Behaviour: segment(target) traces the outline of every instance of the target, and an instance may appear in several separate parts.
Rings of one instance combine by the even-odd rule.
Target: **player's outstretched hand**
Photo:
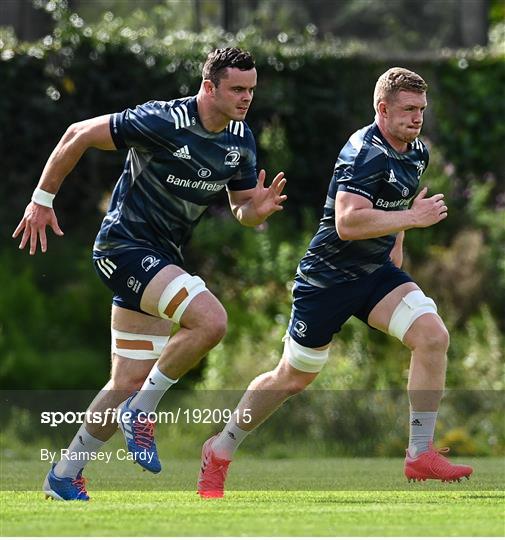
[[[269,187],[265,187],[266,173],[264,169],[261,169],[258,176],[257,185],[253,197],[255,210],[257,214],[265,219],[275,212],[283,210],[282,204],[286,201],[288,195],[283,195],[282,192],[287,182],[283,172],[279,172],[275,177]]]
[[[425,186],[415,198],[412,205],[411,210],[415,214],[416,227],[423,228],[433,225],[441,221],[447,217],[448,208],[445,203],[443,194],[437,194],[427,198],[425,197],[429,189]]]
[[[23,230],[23,235],[18,249],[24,249],[29,240],[30,249],[29,251],[30,255],[34,255],[37,248],[37,240],[40,240],[40,245],[42,253],[46,253],[47,246],[46,226],[50,226],[55,234],[59,236],[65,235],[59,226],[57,218],[53,209],[33,202],[30,202],[26,208],[22,219],[11,237],[16,238]]]

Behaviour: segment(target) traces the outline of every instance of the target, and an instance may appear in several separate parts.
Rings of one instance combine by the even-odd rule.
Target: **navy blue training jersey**
[[[217,133],[207,131],[200,121],[197,109],[196,96],[169,101],[154,101],[111,115],[110,126],[112,137],[117,148],[129,148],[123,171],[113,192],[108,210],[94,245],[94,253],[104,256],[120,251],[142,247],[152,248],[165,253],[179,264],[183,262],[181,250],[190,237],[194,227],[208,206],[226,186],[231,192],[254,188],[257,181],[255,140],[249,128],[244,122],[231,121],[224,131]]]
[[[343,240],[338,236],[335,223],[335,200],[337,191],[345,191],[365,197],[373,203],[373,208],[388,211],[406,210],[418,187],[420,177],[426,168],[429,158],[427,147],[417,138],[409,146],[409,151],[400,154],[392,148],[382,135],[377,125],[374,123],[356,132],[352,135],[339,154],[330,183],[322,217],[319,228],[297,270],[299,276],[317,287],[328,287],[334,284],[354,280],[372,273],[388,261],[396,238],[395,234],[362,240]]]

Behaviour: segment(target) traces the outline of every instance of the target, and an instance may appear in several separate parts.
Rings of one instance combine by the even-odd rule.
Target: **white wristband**
[[[46,207],[53,208],[53,201],[55,197],[55,194],[50,193],[41,189],[37,187],[33,192],[31,200],[36,203]]]

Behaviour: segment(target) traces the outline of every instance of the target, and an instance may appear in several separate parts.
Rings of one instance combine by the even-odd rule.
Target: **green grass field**
[[[6,536],[405,536],[505,536],[505,462],[502,458],[460,459],[476,468],[472,479],[458,484],[431,482],[408,484],[402,476],[402,459],[322,459],[270,460],[238,459],[231,469],[228,493],[224,500],[201,500],[194,491],[199,462],[192,460],[165,462],[165,471],[156,477],[142,472],[133,465],[122,463],[92,463],[86,472],[90,480],[88,487],[92,500],[88,503],[48,501],[33,483],[40,485],[48,467],[39,461],[1,461],[0,534]]]

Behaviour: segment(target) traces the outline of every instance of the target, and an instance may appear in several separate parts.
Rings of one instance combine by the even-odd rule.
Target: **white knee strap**
[[[301,371],[311,373],[319,373],[329,358],[329,348],[324,350],[317,350],[300,345],[291,336],[286,335],[284,339],[285,345],[283,354],[291,366]]]
[[[182,274],[169,283],[159,298],[158,310],[160,317],[170,320],[178,324],[184,312],[191,301],[200,293],[206,290],[205,283],[202,279],[197,276],[192,276],[188,274]]]
[[[402,342],[405,334],[417,318],[426,313],[437,313],[437,307],[434,301],[430,298],[425,296],[421,290],[415,290],[408,293],[400,302],[395,309],[391,317],[388,330],[390,335],[397,337]]]
[[[134,333],[124,332],[113,329],[111,329],[112,344],[111,345],[112,352],[124,357],[137,360],[157,360],[169,339],[169,336],[147,335]]]

